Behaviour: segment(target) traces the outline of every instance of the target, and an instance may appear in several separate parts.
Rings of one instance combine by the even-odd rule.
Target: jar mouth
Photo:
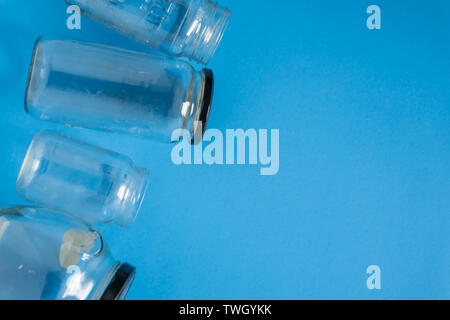
[[[208,64],[214,55],[219,45],[228,26],[231,15],[231,12],[226,8],[220,7],[216,2],[210,2],[208,6],[206,7],[207,11],[204,18],[199,20],[195,20],[190,31],[194,33],[190,36],[193,37],[192,44],[192,49],[190,55],[190,59],[196,61],[201,64],[206,65]]]
[[[115,222],[122,227],[126,227],[133,223],[136,219],[141,207],[149,185],[149,176],[148,171],[144,168],[137,168],[136,176],[132,179],[130,184],[126,193],[130,192],[129,198],[123,199],[123,203],[125,206],[124,211],[120,214],[118,218]]]

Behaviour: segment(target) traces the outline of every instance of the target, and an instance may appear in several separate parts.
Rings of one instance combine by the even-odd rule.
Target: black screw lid
[[[116,272],[112,279],[110,283],[101,297],[100,300],[123,300],[128,292],[129,289],[134,279],[136,271],[135,267],[132,266],[126,263],[123,263]]]
[[[195,132],[194,137],[191,144],[197,144],[201,141],[206,130],[212,104],[214,89],[214,78],[213,71],[206,68],[202,70],[205,78],[205,84],[203,96],[203,102],[200,115],[198,120],[202,125],[202,132]]]

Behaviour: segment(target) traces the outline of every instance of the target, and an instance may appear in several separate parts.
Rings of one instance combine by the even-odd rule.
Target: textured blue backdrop
[[[450,117],[450,56],[449,1],[330,1],[254,1],[220,0],[233,11],[231,24],[211,65],[216,75],[216,91],[210,126],[223,130],[227,128],[280,128],[280,174],[263,178],[255,166],[174,166],[170,160],[171,146],[126,136],[70,128],[33,119],[24,112],[23,103],[27,71],[35,38],[39,35],[59,35],[146,51],[148,49],[84,17],[81,31],[70,31],[65,28],[66,6],[63,0],[0,0],[0,92],[1,100],[0,135],[0,206],[24,203],[15,192],[15,181],[28,145],[35,133],[45,130],[54,130],[130,155],[138,165],[147,167],[151,174],[151,186],[136,224],[126,231],[116,227],[101,229],[111,246],[115,256],[137,266],[138,276],[128,298],[137,299],[245,299],[356,298],[367,299],[450,298]],[[369,31],[366,27],[366,8],[371,4],[380,5],[382,12],[382,31]],[[382,267],[382,291],[369,291],[366,287],[366,267],[373,264]]]

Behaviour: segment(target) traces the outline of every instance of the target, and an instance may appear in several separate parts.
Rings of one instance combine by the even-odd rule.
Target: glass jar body
[[[207,69],[197,73],[189,63],[159,55],[147,54],[95,44],[69,40],[45,39],[41,38],[36,43],[30,69],[26,95],[25,108],[28,113],[40,119],[63,123],[67,125],[110,131],[123,132],[164,142],[172,142],[172,133],[177,129],[185,129],[191,131],[192,135],[196,134],[197,127],[195,123],[202,122],[204,128],[208,118],[212,95],[212,72]]]
[[[110,291],[117,282],[117,273],[127,265],[119,262],[112,258],[99,233],[80,220],[51,211],[33,207],[12,207],[0,209],[0,300],[74,300],[101,299],[106,296],[120,299],[124,298],[134,278],[134,269],[130,267],[127,281],[122,281],[122,287],[118,290]]]
[[[22,166],[16,185],[18,193],[25,199],[42,206],[77,216],[91,223],[105,223],[114,222],[122,226],[126,226],[135,220],[146,192],[148,177],[145,169],[136,167],[128,157],[84,143],[80,141],[54,133],[40,133],[35,136],[30,146]]]
[[[77,5],[89,17],[123,34],[155,49],[177,56],[184,56],[203,64],[207,64],[213,56],[223,36],[230,18],[230,13],[228,9],[220,7],[215,3],[208,0],[98,0],[94,1],[86,0],[66,0],[68,4]]]

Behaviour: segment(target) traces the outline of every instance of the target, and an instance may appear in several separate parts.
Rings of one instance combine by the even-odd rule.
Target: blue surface
[[[151,185],[137,222],[129,229],[101,228],[116,257],[137,265],[138,275],[128,299],[328,299],[332,298],[381,299],[450,298],[450,79],[450,4],[448,0],[424,1],[254,1],[220,0],[233,11],[231,24],[211,64],[216,76],[216,91],[210,126],[223,130],[230,128],[280,129],[280,172],[276,176],[262,177],[257,166],[174,166],[170,157],[172,146],[126,136],[70,128],[33,119],[24,112],[23,103],[27,72],[34,40],[39,35],[59,35],[145,51],[145,47],[83,17],[81,31],[67,31],[64,1],[47,0],[31,1],[1,0],[0,5],[0,92],[1,98],[0,141],[0,202],[2,206],[26,203],[15,193],[15,180],[32,136],[39,131],[54,130],[127,154],[139,165],[147,167],[151,174]],[[366,8],[371,4],[380,5],[382,12],[382,30],[371,31],[366,28]],[[366,286],[366,268],[374,263],[382,269],[382,290],[369,291]]]

